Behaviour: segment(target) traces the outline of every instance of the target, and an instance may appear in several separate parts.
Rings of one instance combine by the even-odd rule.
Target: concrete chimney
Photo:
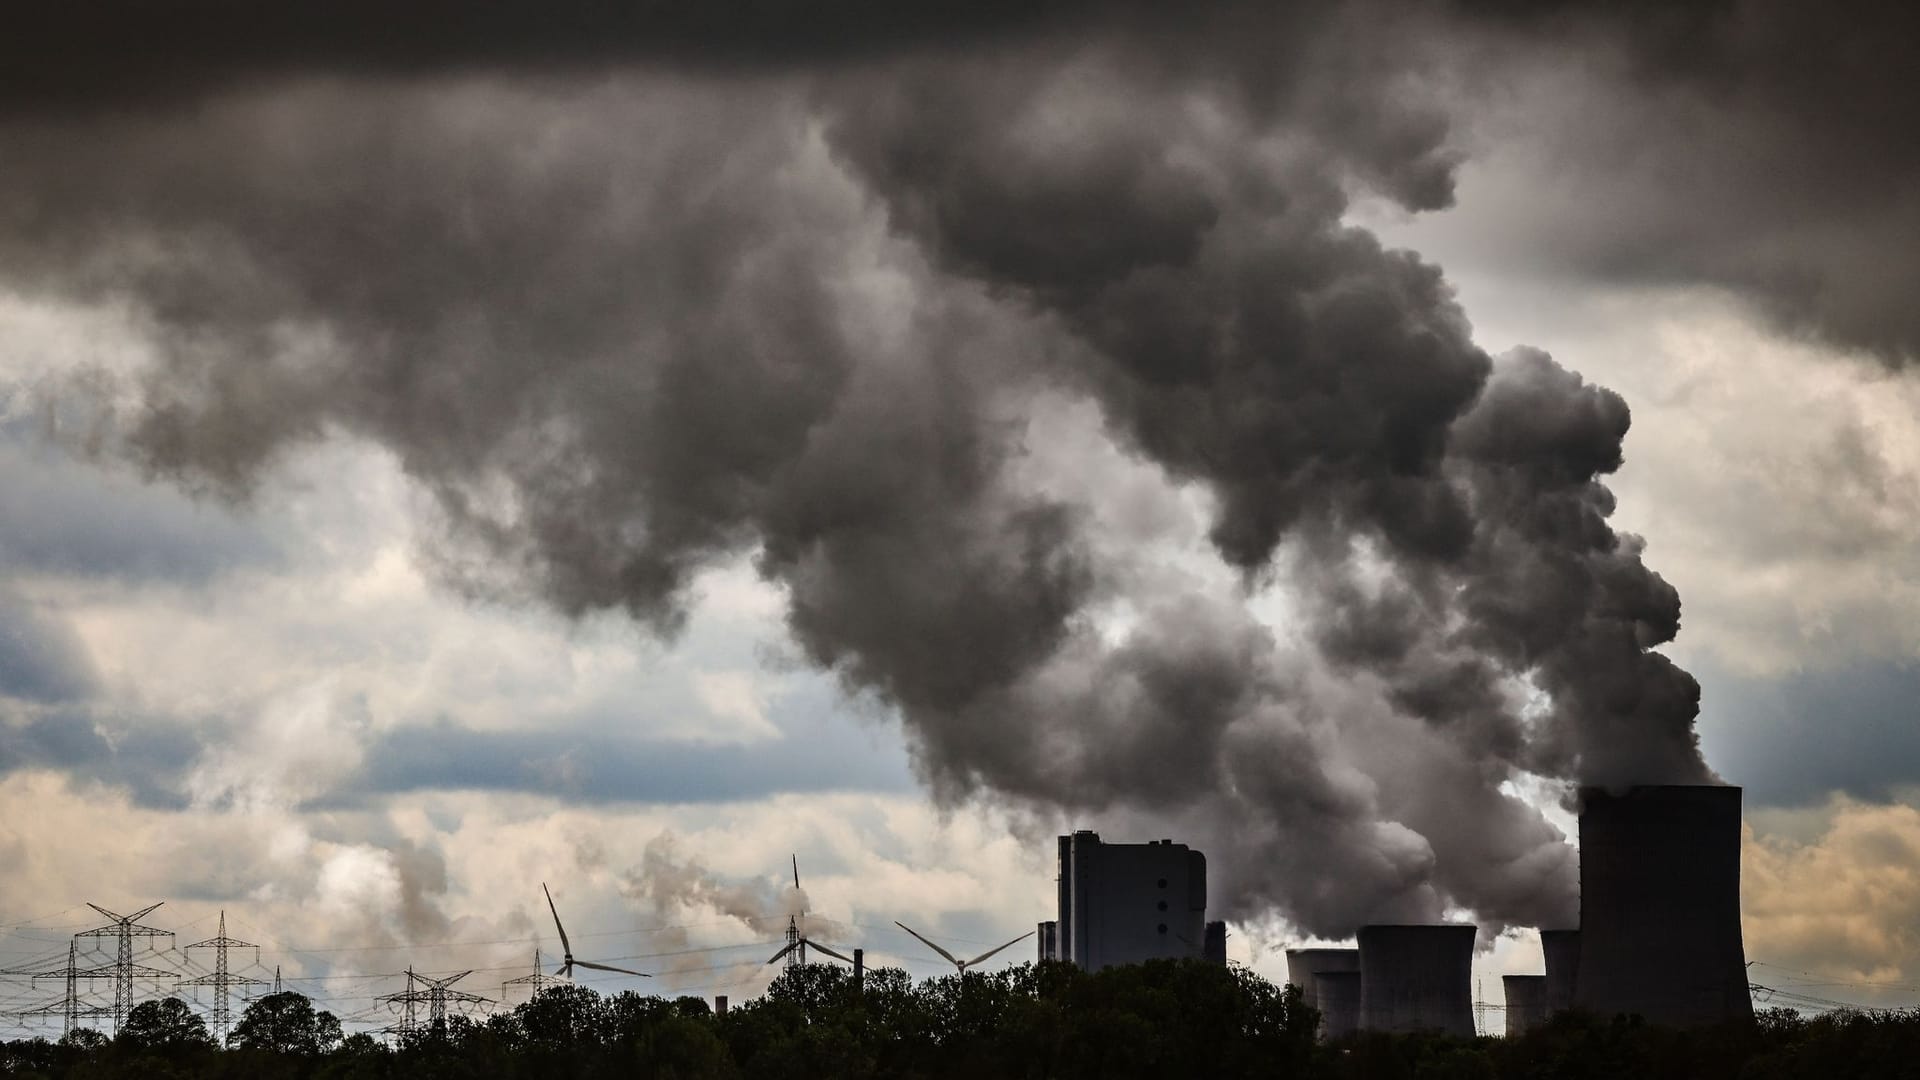
[[[1362,974],[1357,971],[1318,971],[1310,977],[1312,992],[1321,1013],[1320,1036],[1327,1041],[1336,1040],[1359,1030],[1362,999]]]
[[[1503,977],[1505,996],[1505,1035],[1510,1038],[1522,1035],[1529,1029],[1543,1023],[1549,1014],[1547,1003],[1549,978],[1545,975],[1510,974]]]
[[[1741,789],[1735,786],[1636,786],[1617,796],[1600,789],[1583,789],[1580,828],[1582,911],[1574,1005],[1601,1015],[1638,1014],[1654,1025],[1689,1026],[1752,1019],[1740,922]]]
[[[1435,925],[1374,925],[1362,927],[1357,935],[1361,962],[1361,1026],[1368,1031],[1399,1032],[1433,1030],[1469,1038],[1475,1035],[1471,988],[1471,962],[1476,930],[1472,925],[1439,924]]]

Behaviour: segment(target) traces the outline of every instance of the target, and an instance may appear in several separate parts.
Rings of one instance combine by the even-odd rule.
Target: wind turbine
[[[961,960],[944,948],[896,920],[896,925],[937,952],[944,958],[955,965],[958,973],[964,975],[968,968],[979,964],[1001,951],[1033,935],[1036,931],[1029,931],[986,952],[967,960]]]
[[[796,914],[790,913],[789,926],[786,933],[787,944],[769,959],[767,965],[778,961],[784,957],[788,958],[788,967],[806,964],[806,949],[810,947],[819,952],[849,964],[855,963],[850,958],[828,947],[812,941],[801,933],[798,918],[808,913],[803,909]],[[802,904],[806,895],[801,889],[797,867],[797,854],[792,859],[794,886]]]
[[[543,882],[542,887],[552,913],[563,949],[563,964],[556,970],[556,975],[571,978],[572,969],[576,967],[643,977],[652,977],[646,973],[589,961],[576,960],[571,953],[569,941],[560,920],[550,892]]]

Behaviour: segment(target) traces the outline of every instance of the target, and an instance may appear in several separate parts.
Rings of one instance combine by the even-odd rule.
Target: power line
[[[65,992],[60,1000],[19,1015],[50,1015],[57,1012],[63,1016],[63,1034],[70,1034],[76,1027],[80,1016],[97,1016],[107,1012],[107,1008],[96,1006],[82,1006],[77,990],[77,979],[108,977],[104,972],[83,971],[77,967],[77,943],[70,941],[65,967],[41,972],[21,971],[10,971],[5,974],[29,975],[33,979],[61,977],[65,979]]]

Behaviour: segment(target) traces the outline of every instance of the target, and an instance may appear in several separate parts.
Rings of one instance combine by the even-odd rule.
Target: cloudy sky
[[[1485,928],[1484,976],[1538,969],[1533,927],[1575,915],[1567,794],[1578,784],[1724,780],[1746,787],[1745,932],[1756,980],[1835,1000],[1910,1003],[1920,990],[1920,436],[1917,103],[1897,9],[1868,4],[1843,23],[1784,0],[1700,6],[1249,4],[941,5],[706,5],[698,16],[580,5],[333,4],[326,20],[218,0],[38,13],[0,52],[0,843],[0,954],[8,968],[52,967],[97,903],[201,941],[224,908],[243,963],[370,1023],[409,963],[493,997],[554,942],[538,885],[550,883],[581,956],[659,972],[647,989],[751,996],[790,911],[806,906],[819,936],[925,975],[941,971],[892,921],[984,950],[1050,916],[1053,834],[1072,827],[1202,846],[1235,958],[1278,977],[1285,945],[1340,939],[1366,920],[1473,917]],[[8,1010],[52,1000],[57,983],[0,986]],[[796,852],[806,889],[781,884]]]

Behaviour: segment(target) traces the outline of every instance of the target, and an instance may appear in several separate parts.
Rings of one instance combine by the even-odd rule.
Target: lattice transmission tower
[[[255,949],[258,962],[257,945],[228,937],[225,930],[224,910],[219,915],[218,932],[216,937],[187,945],[185,949],[210,948],[215,950],[215,969],[212,974],[199,976],[182,982],[182,986],[210,986],[214,988],[215,1004],[211,1014],[217,1040],[224,1045],[231,1019],[230,1000],[230,988],[264,984],[262,980],[230,974],[228,960],[228,949],[235,947]]]
[[[111,976],[114,980],[114,1001],[111,1009],[116,1035],[133,1003],[133,979],[137,976],[177,980],[178,975],[173,972],[133,963],[133,938],[173,937],[173,932],[139,924],[137,920],[152,912],[165,902],[159,902],[125,916],[91,903],[87,905],[113,921],[108,925],[76,934],[74,938],[115,938],[117,943],[116,959],[113,963],[76,974],[80,977]]]
[[[470,970],[436,980],[422,976],[417,977],[427,986],[426,993],[431,1029],[437,1033],[445,1030],[448,1003],[467,1004],[477,1004],[491,1002],[489,998],[476,994],[450,989],[451,984],[470,974]]]
[[[449,1004],[476,1004],[493,1000],[480,995],[451,989],[451,985],[470,974],[470,970],[437,979],[418,974],[410,968],[406,972],[407,990],[383,996],[380,1000],[402,1011],[400,1024],[383,1030],[392,1033],[398,1033],[403,1039],[419,1031],[418,1007],[425,1004],[428,1014],[428,1030],[436,1034],[444,1032]]]
[[[529,986],[532,998],[538,998],[546,987],[559,984],[562,980],[544,973],[540,948],[536,948],[534,954],[534,962],[532,974],[507,980],[502,984],[502,999],[507,996],[507,987],[522,985]]]
[[[79,979],[110,977],[106,974],[79,968],[77,964],[77,943],[70,941],[66,966],[42,971],[15,970],[4,974],[29,976],[33,979],[60,978],[65,979],[65,993],[61,999],[25,1012],[22,1016],[50,1015],[59,1014],[64,1019],[63,1034],[69,1034],[77,1028],[81,1017],[92,1017],[106,1014],[109,1010],[101,1006],[83,1004],[78,992],[77,983]]]

